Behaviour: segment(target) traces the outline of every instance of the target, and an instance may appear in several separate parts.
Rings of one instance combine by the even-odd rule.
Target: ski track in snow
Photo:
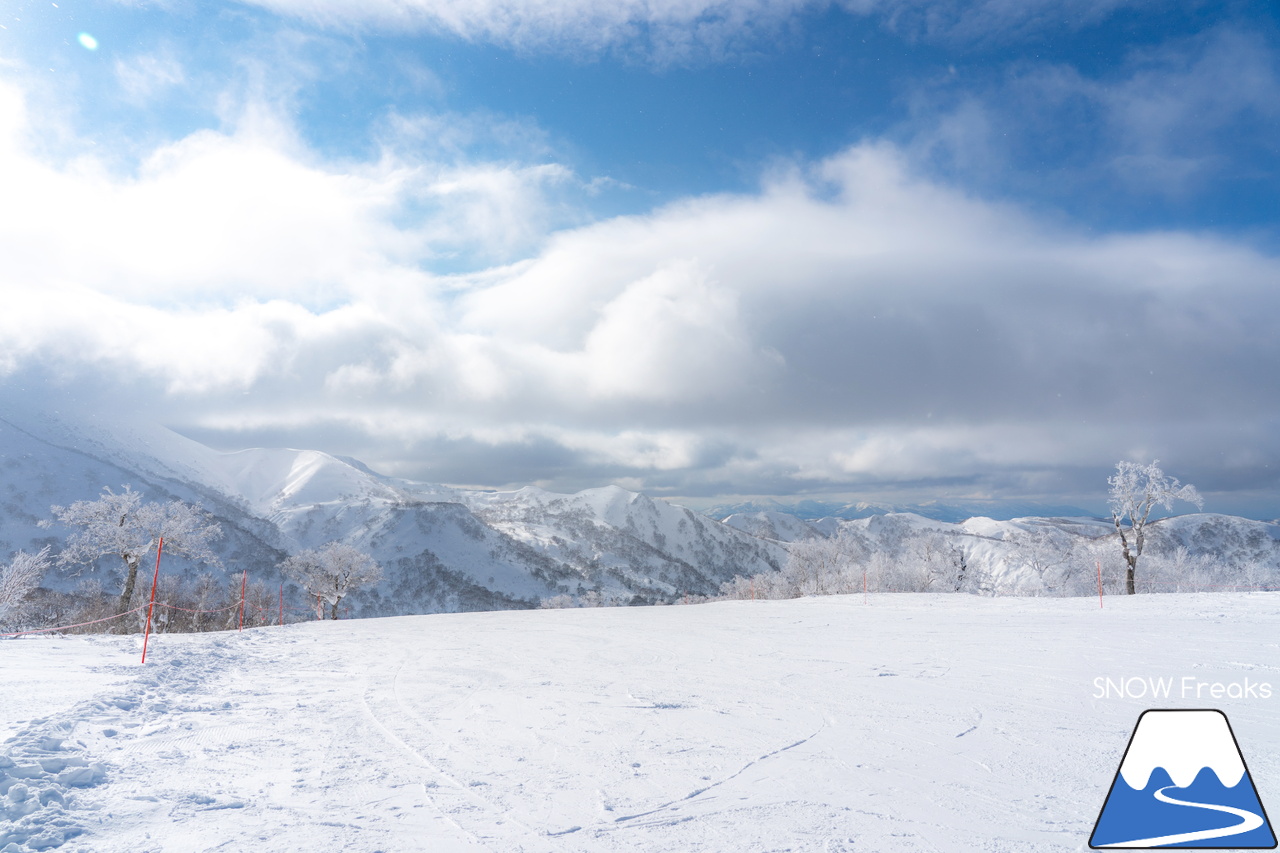
[[[0,730],[14,733],[0,747],[0,851],[65,850],[98,853],[186,853],[190,851],[528,851],[534,853],[741,851],[821,851],[825,853],[1083,850],[1136,717],[1148,702],[1093,699],[1095,676],[1194,674],[1228,681],[1241,659],[1265,669],[1280,664],[1280,651],[1270,639],[1280,595],[1167,596],[1109,600],[1101,612],[1085,600],[1016,600],[934,595],[861,595],[780,602],[727,602],[704,606],[463,614],[301,625],[239,633],[153,637],[147,666],[136,664],[137,637],[32,638],[0,643],[0,684],[37,692],[48,683],[50,702],[0,703]],[[1280,727],[1265,701],[1227,706],[1265,803],[1270,779],[1280,780]],[[102,660],[97,668],[52,669],[72,651],[75,661]]]

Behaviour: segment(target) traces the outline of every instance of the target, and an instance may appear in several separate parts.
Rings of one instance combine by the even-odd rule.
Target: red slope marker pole
[[[245,599],[245,594],[247,583],[247,569],[242,574],[242,593],[240,605],[239,620],[239,630],[243,630]]]
[[[864,605],[868,604],[867,599],[868,590],[867,573],[865,568],[863,572],[864,588]]]
[[[279,614],[278,625],[283,625],[283,583],[280,584],[279,601]]]
[[[1096,561],[1098,577],[1098,588],[1100,609],[1103,609],[1103,589],[1101,571],[1100,561]]]
[[[144,646],[142,652],[141,664],[145,664],[148,643],[157,584],[158,584],[158,575],[163,544],[163,537],[160,537],[158,542],[156,566],[150,596],[146,628],[144,636]]]

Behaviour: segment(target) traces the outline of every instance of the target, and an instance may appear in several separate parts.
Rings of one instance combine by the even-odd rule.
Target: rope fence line
[[[300,613],[308,615],[314,612],[318,621],[323,619],[322,599],[317,595],[317,605],[314,609],[310,608],[285,607],[283,582],[280,586],[278,606],[267,607],[248,600],[247,571],[242,573],[241,586],[239,599],[221,608],[207,609],[195,609],[155,600],[155,595],[159,585],[160,563],[164,541],[162,537],[157,548],[155,569],[148,596],[148,604],[104,618],[57,626],[52,626],[0,633],[0,638],[15,638],[30,635],[58,632],[110,622],[147,611],[147,616],[141,663],[145,664],[152,623],[152,615],[156,606],[170,610],[193,614],[208,614],[223,613],[233,610],[239,610],[238,628],[243,631],[245,610],[264,615],[270,610],[279,614],[276,626],[283,626],[286,612],[292,615]],[[343,615],[350,615],[350,608],[341,608]],[[270,626],[270,618],[263,618],[263,626]]]
[[[36,628],[14,632],[0,633],[0,638],[13,638],[27,635],[56,632],[110,622],[147,610],[147,605],[142,605],[127,611],[99,619],[64,625]],[[203,610],[190,609],[159,601],[155,602],[155,606],[188,613],[199,614],[222,613],[240,608],[242,603],[238,600],[222,608]],[[310,617],[315,613],[315,608],[300,608],[291,606],[283,608],[283,613],[290,616],[302,614]],[[276,606],[263,607],[247,601],[245,607],[261,614],[278,612]],[[350,615],[350,608],[343,607],[339,611],[345,615]]]
[[[231,604],[221,608],[206,610],[190,609],[162,602],[156,602],[156,607],[162,607],[187,613],[202,614],[220,613],[238,609],[242,606],[241,601],[237,600]],[[251,601],[247,601],[243,604],[248,611],[255,611],[260,614],[273,613],[279,612],[277,606],[273,605],[262,606]],[[293,606],[283,607],[283,613],[287,615],[305,614],[310,615],[314,613],[315,608],[301,608]],[[339,610],[344,614],[349,614],[351,609],[344,607]]]
[[[215,614],[241,609],[240,629],[243,629],[243,611],[248,610],[264,617],[269,613],[279,613],[275,626],[283,626],[285,616],[305,615],[310,619],[313,614],[317,620],[324,621],[324,614],[328,604],[318,598],[315,606],[300,607],[284,605],[283,585],[281,585],[279,604],[264,605],[247,599],[247,572],[242,578],[240,598],[223,607],[211,609],[194,609],[160,601],[152,601],[149,606],[193,614]],[[1221,591],[1246,592],[1280,592],[1280,586],[1270,586],[1235,583],[1205,583],[1189,581],[1138,580],[1139,594],[1161,594],[1155,587],[1176,587],[1178,593]],[[148,609],[148,605],[142,605],[127,611],[103,618],[64,625],[28,629],[20,631],[0,633],[0,638],[15,638],[30,635],[50,633],[112,622]],[[994,596],[1031,597],[1088,597],[1084,596],[1031,596],[995,592]],[[863,585],[864,603],[867,603],[868,593],[867,579],[864,572]],[[1103,585],[1099,566],[1099,595],[1100,607],[1103,597]],[[271,619],[264,618],[257,627],[272,627]],[[339,611],[343,616],[350,616],[351,607],[341,607]],[[1121,582],[1113,579],[1105,585],[1115,588]],[[753,577],[751,588],[752,601],[756,596]],[[158,578],[158,564],[157,576],[152,585],[152,595],[156,589]],[[1113,592],[1108,597],[1130,597]],[[686,592],[685,601],[690,600]]]
[[[115,620],[133,614],[140,613],[146,606],[141,606],[132,610],[100,619],[68,625],[25,630],[17,632],[0,634],[0,637],[17,637],[32,634],[45,633],[98,624]]]
[[[156,602],[156,606],[189,613],[200,614],[216,613],[223,612],[240,607],[240,602],[237,601],[232,604],[222,608],[207,610],[193,609],[185,608],[162,602]]]
[[[290,615],[304,614],[309,617],[317,612],[317,607],[308,607],[302,608],[290,606],[282,609],[284,613]],[[263,614],[270,612],[274,612],[278,609],[274,606],[263,606],[248,602],[245,607]],[[339,608],[339,613],[345,616],[349,616],[352,612],[349,607],[343,606]],[[233,607],[240,607],[238,601]],[[316,617],[322,621],[321,617]]]

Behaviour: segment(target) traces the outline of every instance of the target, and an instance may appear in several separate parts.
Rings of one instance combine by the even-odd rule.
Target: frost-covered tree
[[[220,563],[209,543],[222,535],[221,527],[210,515],[198,507],[176,500],[166,503],[144,501],[142,496],[126,485],[120,494],[104,487],[102,497],[92,501],[77,501],[68,507],[54,506],[51,511],[58,522],[74,529],[58,559],[62,565],[90,564],[105,556],[118,556],[123,564],[123,586],[119,600],[118,613],[129,611],[136,584],[139,566],[163,536],[165,553],[177,553],[213,566]]]
[[[1203,508],[1203,500],[1191,484],[1183,485],[1175,478],[1165,475],[1158,465],[1158,459],[1147,464],[1125,461],[1117,463],[1117,473],[1108,479],[1110,490],[1110,507],[1126,565],[1126,592],[1133,595],[1136,591],[1135,582],[1136,566],[1145,546],[1145,529],[1152,510],[1159,505],[1170,511],[1175,500],[1182,500]]]
[[[890,573],[892,588],[902,591],[918,591],[945,592],[960,591],[966,587],[967,564],[963,550],[959,548],[955,536],[931,530],[923,530],[912,535],[903,542],[897,557],[895,571]]]
[[[1077,536],[1051,527],[1042,527],[1019,532],[1007,538],[1008,548],[1007,560],[1021,572],[1031,576],[1018,586],[1019,593],[1040,594],[1075,594],[1070,591],[1079,563],[1073,550]]]
[[[337,619],[339,603],[352,591],[364,585],[374,583],[382,578],[382,569],[370,556],[347,544],[335,541],[327,544],[318,549],[308,549],[289,557],[280,564],[280,569],[288,576],[300,584],[311,596],[315,596],[330,605],[331,619]]]
[[[788,560],[781,572],[769,580],[767,585],[774,597],[788,598],[809,595],[843,594],[862,590],[862,575],[860,566],[871,549],[864,536],[846,526],[840,528],[834,535],[826,537],[819,535],[791,544]]]
[[[51,562],[49,555],[50,548],[47,546],[34,555],[19,551],[8,565],[0,567],[0,619],[18,607],[39,584]]]

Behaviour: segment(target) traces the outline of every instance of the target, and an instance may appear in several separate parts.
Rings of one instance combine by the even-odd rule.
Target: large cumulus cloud
[[[451,276],[433,270],[433,259],[463,237],[490,240],[491,217],[466,215],[476,204],[534,222],[552,183],[574,177],[555,162],[476,164],[449,173],[502,175],[455,202],[439,202],[451,185],[438,167],[389,151],[369,163],[328,163],[268,120],[231,132],[203,131],[156,150],[139,172],[123,175],[88,157],[59,163],[40,158],[25,144],[23,91],[11,85],[1,90],[0,173],[18,176],[0,201],[0,252],[5,258],[0,367],[12,382],[39,381],[149,407],[153,415],[215,445],[305,444],[357,456],[395,474],[494,487],[533,481],[562,489],[614,481],[672,495],[812,492],[1058,496],[1080,494],[1121,456],[1158,456],[1209,493],[1274,489],[1280,339],[1274,334],[1280,261],[1239,242],[1183,232],[1093,234],[934,182],[917,172],[900,149],[880,143],[857,144],[823,161],[778,167],[751,193],[689,198],[643,214],[539,234],[524,260]]]

